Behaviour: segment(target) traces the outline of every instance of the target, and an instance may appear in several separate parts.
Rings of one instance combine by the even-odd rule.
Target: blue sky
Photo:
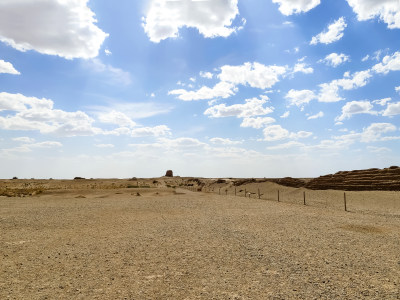
[[[7,0],[0,2],[0,178],[71,178],[76,176],[93,177],[154,177],[163,175],[168,168],[182,176],[227,177],[312,177],[343,170],[400,165],[400,0],[185,0],[101,1],[69,0]]]

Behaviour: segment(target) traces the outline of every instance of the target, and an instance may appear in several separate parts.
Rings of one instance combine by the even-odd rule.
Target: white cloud
[[[294,66],[293,73],[295,73],[300,72],[306,74],[311,74],[315,71],[314,70],[312,67],[308,67],[306,63],[298,63]]]
[[[386,147],[380,147],[372,146],[368,146],[367,149],[371,152],[380,154],[378,153],[386,153],[391,152],[391,149],[390,149]]]
[[[112,144],[96,144],[95,147],[102,148],[113,148],[116,147]]]
[[[319,43],[328,44],[335,42],[339,40],[344,36],[343,32],[347,25],[344,18],[342,17],[341,17],[333,23],[328,26],[328,30],[320,33],[316,36],[313,37],[310,43],[311,45],[315,45]]]
[[[51,141],[47,141],[36,143],[29,141],[28,143],[24,144],[21,145],[14,148],[4,149],[0,149],[0,153],[8,154],[19,153],[24,153],[31,152],[36,149],[42,149],[59,148],[63,146],[60,142]]]
[[[184,89],[179,89],[173,90],[168,92],[169,95],[178,95],[178,99],[185,101],[201,100],[205,99],[222,98],[227,98],[235,94],[237,90],[234,84],[222,81],[218,83],[212,88],[204,86],[199,89],[200,90],[194,91],[188,91]]]
[[[388,55],[383,58],[381,63],[376,64],[372,69],[376,72],[379,73],[387,74],[391,71],[399,71],[400,69],[400,52],[395,52],[394,54],[390,56]]]
[[[108,112],[102,112],[98,114],[98,118],[100,122],[104,123],[120,125],[118,126],[122,127],[135,127],[137,124],[133,121],[125,114],[121,112],[113,110],[112,110]]]
[[[57,55],[68,59],[77,58],[92,58],[97,56],[100,48],[104,40],[108,35],[95,25],[96,21],[94,14],[87,5],[88,0],[57,1],[51,0],[13,0],[13,1],[0,1],[0,41],[5,43],[20,51],[34,50],[42,54]]]
[[[276,141],[288,138],[290,135],[289,131],[283,128],[279,125],[272,125],[267,127],[263,130],[264,138],[265,141]]]
[[[33,97],[27,97],[21,94],[11,94],[2,92],[0,95],[0,110],[8,113],[0,117],[0,128],[8,130],[33,130],[41,132],[43,134],[52,134],[58,136],[80,136],[105,135],[117,135],[146,136],[158,136],[170,134],[170,130],[167,126],[163,125],[152,127],[142,127],[131,129],[126,127],[122,127],[111,130],[104,130],[92,125],[96,121],[83,111],[69,112],[53,108],[53,101],[48,99],[40,99]],[[133,122],[123,114],[112,111],[107,114],[100,115],[100,118],[106,123],[134,126]]]
[[[160,103],[147,101],[148,102],[137,102],[133,100],[130,102],[117,102],[111,101],[108,106],[92,106],[88,107],[92,113],[98,116],[103,114],[107,114],[111,111],[123,112],[128,118],[133,119],[141,119],[155,116],[157,115],[169,113],[173,107]]]
[[[318,119],[316,118],[321,118],[325,115],[324,114],[321,110],[320,112],[314,115],[308,117],[307,120]]]
[[[357,15],[358,21],[363,21],[371,19],[378,17],[387,24],[390,29],[400,28],[400,2],[397,0],[385,0],[381,1],[369,0],[347,0],[347,1]]]
[[[276,121],[274,118],[268,117],[259,117],[255,118],[248,117],[244,118],[240,126],[241,127],[249,127],[257,129],[259,129],[267,125],[275,122]]]
[[[241,144],[244,142],[242,141],[235,141],[231,140],[228,138],[221,138],[217,137],[215,138],[211,138],[210,141],[211,143],[219,145],[234,145]]]
[[[395,86],[395,91],[399,93],[400,93],[400,86],[396,87]]]
[[[309,90],[296,90],[292,89],[286,94],[285,98],[289,100],[289,105],[295,105],[299,107],[301,107],[308,103],[312,100],[317,98],[317,97],[313,91]]]
[[[190,27],[197,28],[200,34],[207,38],[222,37],[226,37],[241,29],[241,28],[231,26],[233,21],[239,13],[236,0],[191,1],[181,0],[167,1],[169,0],[152,0],[150,4],[147,12],[142,24],[145,32],[151,41],[156,43],[168,38],[174,38],[179,36],[179,29],[183,27]]]
[[[107,65],[103,63],[100,59],[96,58],[92,59],[84,62],[84,65],[89,68],[92,72],[100,73],[105,76],[107,84],[108,83],[114,84],[120,85],[120,84],[124,85],[128,85],[131,84],[131,77],[130,73],[119,68],[116,68],[112,66],[107,64]]]
[[[260,96],[261,99],[255,98],[245,100],[245,104],[236,104],[229,106],[225,104],[221,104],[213,106],[207,109],[203,114],[208,115],[213,118],[228,117],[232,116],[240,118],[251,117],[261,115],[265,115],[273,112],[273,109],[269,107],[262,107],[267,102],[268,98],[267,96]]]
[[[349,56],[342,53],[340,54],[334,53],[328,54],[325,58],[320,60],[319,62],[322,62],[329,66],[336,67],[350,60],[350,58]]]
[[[287,67],[271,65],[273,66],[266,66],[257,62],[251,63],[247,62],[242,65],[234,66],[226,65],[221,67],[221,71],[217,76],[221,81],[211,88],[206,86],[204,86],[195,91],[190,91],[183,89],[172,90],[167,93],[170,95],[178,95],[178,99],[185,101],[201,100],[205,99],[222,98],[227,98],[233,96],[238,90],[237,85],[249,85],[250,87],[263,89],[270,88],[280,80],[280,76],[283,76],[287,72]],[[200,73],[204,76],[211,76],[206,73]]]
[[[363,62],[367,61],[370,57],[371,56],[367,55],[363,57],[361,61]]]
[[[16,75],[20,75],[20,72],[15,69],[13,65],[9,62],[3,61],[5,60],[0,60],[0,74],[2,73]]]
[[[335,102],[343,100],[338,94],[340,89],[347,90],[352,90],[364,86],[368,83],[368,79],[372,77],[371,70],[366,70],[364,71],[357,72],[352,75],[347,72],[344,74],[344,78],[334,80],[329,83],[324,83],[319,85],[320,87],[320,91],[318,97],[318,102]]]
[[[287,67],[281,66],[271,65],[273,66],[267,66],[256,62],[252,63],[247,62],[242,65],[236,66],[224,65],[226,66],[221,67],[221,72],[217,77],[222,81],[229,82],[234,84],[249,85],[250,87],[263,89],[270,88],[280,80],[279,77],[283,75],[287,72]]]
[[[368,101],[350,101],[345,104],[342,108],[342,114],[335,119],[335,121],[343,121],[343,120],[351,118],[353,115],[358,114],[369,114],[376,115],[379,113],[378,112],[371,110],[373,109],[373,105]]]
[[[107,56],[113,55],[112,54],[112,52],[110,50],[106,49],[104,51]]]
[[[300,131],[296,133],[291,133],[290,136],[290,138],[295,139],[307,138],[313,135],[311,132],[304,131]]]
[[[35,142],[35,139],[28,137],[16,137],[18,138],[13,138],[12,140],[17,142],[26,143],[24,144],[33,143]]]
[[[30,148],[56,148],[64,146],[59,142],[51,141],[44,141],[46,142],[42,142],[30,144],[26,145]]]
[[[211,79],[213,78],[213,74],[210,72],[202,72],[204,71],[200,72],[200,76],[204,78]]]
[[[392,100],[390,97],[389,98],[385,98],[377,100],[373,100],[372,103],[377,104],[383,106],[385,106],[387,103],[388,102]]]
[[[136,128],[132,129],[131,134],[132,137],[136,137],[153,136],[157,137],[162,136],[171,135],[171,133],[170,128],[169,128],[165,125],[157,125],[159,126],[151,127],[146,127]]]
[[[273,3],[278,3],[279,5],[279,9],[281,13],[287,16],[289,15],[296,14],[309,11],[320,4],[320,0],[272,0]]]
[[[300,148],[305,146],[304,144],[296,141],[289,141],[289,142],[281,144],[274,146],[270,146],[266,148],[269,150],[282,150],[292,148]]]
[[[294,139],[306,138],[311,136],[312,134],[311,132],[301,131],[300,131],[296,133],[291,133],[280,125],[272,125],[267,127],[263,130],[264,138],[265,141],[276,141],[285,139],[289,138]]]
[[[400,113],[400,102],[396,102],[398,103],[389,103],[386,109],[383,111],[382,115],[385,116],[390,116],[399,115]]]
[[[364,142],[370,142],[382,140],[388,140],[392,139],[392,137],[382,137],[383,134],[396,131],[397,130],[396,126],[390,123],[372,123],[370,126],[363,130],[362,136],[361,137],[361,141]],[[399,137],[397,137],[393,137],[394,140],[395,139]]]
[[[397,131],[397,127],[390,123],[373,123],[366,128],[365,127],[361,133],[352,132],[348,134],[334,137],[334,140],[338,141],[342,141],[350,144],[355,142],[358,140],[362,142],[367,143],[381,141],[386,141],[400,139],[400,136],[383,136],[384,134]]]
[[[285,118],[289,117],[290,113],[290,111],[286,111],[283,115],[280,116],[280,118]]]

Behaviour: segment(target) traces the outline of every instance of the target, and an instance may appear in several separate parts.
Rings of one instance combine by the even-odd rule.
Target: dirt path
[[[75,191],[20,198],[0,198],[0,299],[358,299],[400,299],[400,218],[393,215],[357,213],[269,201],[180,190],[176,193],[166,190],[120,190]],[[135,196],[138,191],[142,196]]]

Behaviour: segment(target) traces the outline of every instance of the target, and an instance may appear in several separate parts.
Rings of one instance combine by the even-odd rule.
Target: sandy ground
[[[209,193],[163,187],[155,188],[123,188],[103,182],[102,188],[94,188],[89,184],[77,186],[73,189],[52,189],[38,195],[23,197],[0,197],[0,299],[400,299],[400,192],[349,192],[349,213],[343,210],[343,191],[306,191],[308,206],[303,205],[303,190],[281,187],[267,182],[261,188],[264,199],[259,199],[253,194],[250,199],[233,195],[234,187],[228,187],[219,195],[219,186],[209,187]],[[260,187],[249,184],[245,189],[257,192]],[[276,189],[280,188],[281,203],[276,201]]]

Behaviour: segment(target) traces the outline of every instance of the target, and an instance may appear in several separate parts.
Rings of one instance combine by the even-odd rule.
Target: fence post
[[[278,191],[278,202],[280,202],[280,201],[279,188]]]
[[[346,194],[344,191],[344,206],[346,213],[347,211],[347,203],[346,198]]]
[[[306,205],[306,198],[305,191],[303,191],[303,195],[304,205]]]
[[[228,190],[226,189],[225,191],[227,196],[227,194]]]
[[[219,196],[221,193],[221,188],[219,188]]]
[[[235,188],[235,197],[236,195],[236,186]]]
[[[260,189],[258,187],[258,197],[260,200]]]
[[[245,188],[245,197],[247,197],[247,190]]]

